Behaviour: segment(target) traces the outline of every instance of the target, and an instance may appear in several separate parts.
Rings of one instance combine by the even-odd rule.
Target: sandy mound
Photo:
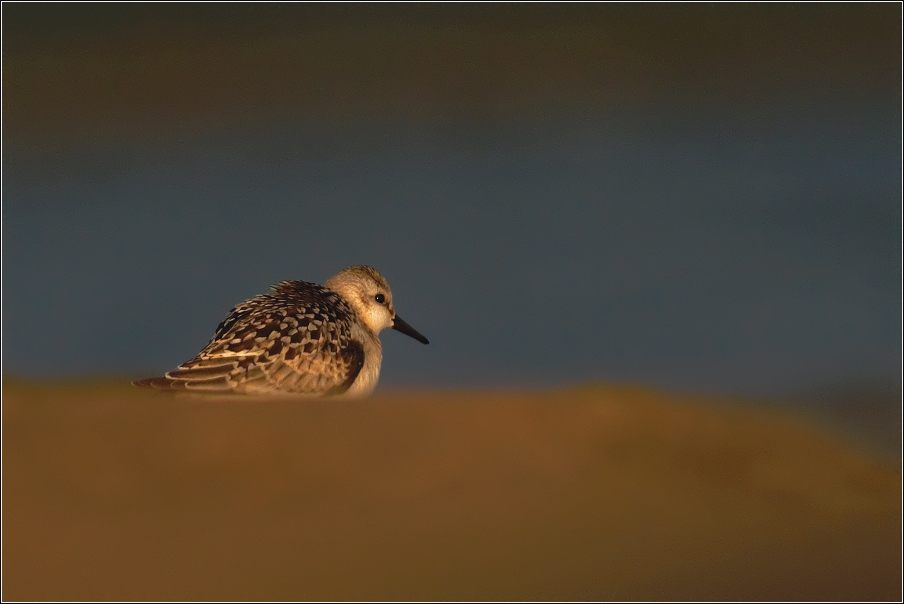
[[[233,600],[730,599],[900,600],[901,594],[901,469],[860,454],[800,419],[709,401],[682,399],[640,389],[598,386],[543,393],[436,392],[383,394],[366,401],[180,400],[114,384],[39,386],[6,381],[3,388],[3,598],[7,600]]]

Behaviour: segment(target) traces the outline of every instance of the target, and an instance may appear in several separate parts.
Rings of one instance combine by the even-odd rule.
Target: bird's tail
[[[133,381],[132,385],[139,387],[167,391],[185,390],[184,383],[177,383],[181,381],[162,376]]]

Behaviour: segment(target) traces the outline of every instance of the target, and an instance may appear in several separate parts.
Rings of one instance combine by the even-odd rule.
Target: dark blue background
[[[69,9],[66,20],[27,5],[4,11],[3,367],[6,374],[47,377],[93,374],[156,375],[195,355],[231,306],[287,278],[320,282],[351,264],[371,264],[389,278],[400,316],[432,340],[427,348],[394,332],[384,333],[383,386],[492,387],[552,386],[597,380],[630,381],[677,389],[831,400],[831,391],[869,392],[897,408],[901,358],[901,226],[900,7],[824,9],[685,6],[682,10],[609,6],[552,11],[549,7],[435,8],[299,11],[277,18],[244,5],[234,14],[198,5],[191,8]],[[286,91],[280,79],[293,65],[270,72],[278,43],[305,69],[306,83]],[[538,43],[563,50],[538,68]],[[597,41],[613,39],[612,62]],[[244,56],[243,68],[215,61]],[[431,41],[423,60],[414,40]]]

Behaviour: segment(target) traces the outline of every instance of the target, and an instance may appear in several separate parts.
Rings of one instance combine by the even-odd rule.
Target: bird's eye
[[[377,303],[382,304],[385,302],[385,298],[383,294],[379,293],[380,294],[376,294],[374,298]]]

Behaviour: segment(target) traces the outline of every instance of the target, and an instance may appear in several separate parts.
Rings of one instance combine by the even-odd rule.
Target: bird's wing
[[[140,381],[135,384],[170,390],[188,390],[197,392],[259,394],[278,392],[314,395],[331,395],[343,393],[352,385],[364,363],[364,347],[350,336],[353,311],[339,296],[317,285],[296,281],[279,283],[269,294],[256,297],[235,307],[219,326],[214,337],[199,355],[160,378]]]

